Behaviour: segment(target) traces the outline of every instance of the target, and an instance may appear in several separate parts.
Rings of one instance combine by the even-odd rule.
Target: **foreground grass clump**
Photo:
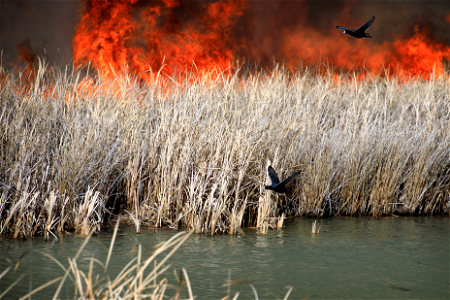
[[[44,290],[48,299],[61,299],[64,290],[69,291],[73,291],[72,299],[170,299],[174,300],[181,299],[195,299],[187,271],[182,267],[178,274],[174,268],[175,281],[166,277],[173,263],[169,260],[173,255],[188,239],[193,232],[179,232],[171,237],[166,241],[160,243],[151,249],[151,254],[145,254],[148,250],[143,250],[141,244],[137,244],[135,248],[137,255],[122,268],[118,273],[110,270],[109,266],[114,265],[112,261],[114,245],[117,235],[119,220],[117,220],[113,235],[108,237],[112,238],[108,249],[97,240],[108,252],[106,260],[103,262],[93,256],[89,257],[83,257],[85,248],[91,239],[92,232],[88,235],[74,257],[68,258],[69,265],[64,267],[65,262],[60,262],[49,254],[39,251],[44,258],[48,258],[62,269],[61,275],[35,288],[23,293],[20,299],[28,299]],[[24,291],[23,280],[27,273],[17,277],[13,283],[0,289],[0,299],[10,296],[11,291]],[[7,276],[15,276],[16,272],[26,251],[18,261],[1,272],[0,279]],[[238,299],[240,292],[236,292],[233,296],[228,288],[228,295],[220,299],[225,300]],[[228,287],[237,283],[229,278],[224,287]],[[259,299],[254,285],[248,284],[253,291],[255,299]],[[293,287],[289,285],[288,290],[283,299],[288,299]],[[190,298],[182,298],[183,293]],[[43,294],[37,295],[42,298]]]
[[[380,216],[393,213],[423,215],[449,213],[450,204],[450,96],[448,75],[428,80],[416,79],[401,81],[395,78],[314,75],[312,71],[290,73],[281,69],[244,75],[189,75],[180,80],[159,77],[151,84],[126,76],[118,76],[114,81],[104,81],[98,77],[45,69],[41,66],[31,84],[24,85],[16,73],[2,70],[0,87],[1,97],[0,126],[0,214],[1,234],[10,233],[17,237],[29,237],[41,232],[48,238],[54,231],[71,230],[84,234],[99,227],[112,214],[125,213],[136,223],[137,231],[142,223],[154,226],[184,227],[197,232],[236,234],[241,226],[257,226],[264,232],[269,227],[281,227],[283,218],[297,216],[362,215]],[[272,195],[263,189],[267,179],[268,160],[282,178],[299,169],[303,171],[289,187],[295,192],[289,197]]]

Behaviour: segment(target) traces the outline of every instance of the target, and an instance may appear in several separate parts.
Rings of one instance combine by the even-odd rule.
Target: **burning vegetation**
[[[145,73],[149,70],[159,71],[164,65],[164,72],[171,75],[175,72],[184,71],[187,67],[202,71],[210,71],[216,68],[220,70],[227,69],[232,62],[235,51],[233,44],[233,28],[245,5],[245,0],[207,2],[189,2],[178,0],[162,0],[149,2],[133,0],[110,1],[86,1],[85,10],[79,23],[73,43],[74,60],[76,64],[85,64],[90,62],[106,76],[122,71],[138,74],[145,78]]]
[[[417,76],[427,78],[433,74],[439,76],[445,73],[445,64],[450,58],[450,48],[447,41],[439,37],[440,31],[422,21],[419,17],[411,24],[395,23],[395,28],[386,27],[387,14],[381,15],[370,29],[374,37],[372,41],[356,41],[334,30],[336,24],[354,22],[359,25],[359,20],[365,20],[363,16],[354,17],[358,11],[346,1],[332,20],[324,20],[329,13],[320,3],[324,15],[320,18],[314,17],[317,4],[307,1],[288,3],[278,1],[274,3],[248,2],[244,0],[204,1],[163,0],[155,1],[124,0],[114,1],[87,0],[73,42],[73,55],[75,64],[79,66],[90,63],[107,77],[120,72],[132,73],[148,80],[149,70],[160,71],[170,76],[180,72],[210,72],[214,70],[227,70],[238,65],[256,63],[261,66],[271,66],[274,62],[281,62],[293,72],[311,63],[324,62],[337,72],[365,70],[373,74],[401,74],[406,78]],[[441,23],[447,24],[448,16],[440,12]],[[407,33],[400,26],[411,28]]]

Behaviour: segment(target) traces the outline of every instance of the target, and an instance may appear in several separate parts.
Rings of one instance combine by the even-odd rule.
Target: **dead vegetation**
[[[40,252],[43,259],[47,259],[59,266],[55,273],[54,278],[42,285],[36,287],[23,295],[20,300],[28,299],[34,296],[61,299],[63,287],[73,290],[73,299],[85,300],[98,299],[182,299],[192,300],[196,298],[192,289],[188,274],[185,268],[181,268],[178,273],[173,267],[172,256],[188,239],[194,231],[188,233],[181,231],[150,249],[142,249],[142,244],[137,244],[132,252],[136,252],[136,256],[132,259],[119,271],[111,271],[114,246],[117,236],[120,218],[118,217],[113,235],[104,237],[111,238],[109,248],[97,240],[108,252],[106,261],[101,261],[93,256],[86,257],[85,248],[92,239],[93,230],[87,235],[74,257],[68,257],[68,262],[59,261],[49,254],[38,250],[32,250]],[[244,283],[248,284],[255,294],[255,299],[259,299],[255,287],[247,282],[231,280],[231,272],[224,287],[229,287],[227,295],[222,300],[239,299],[240,292],[231,295],[230,286]],[[25,273],[4,289],[0,295],[0,299],[10,296],[9,292],[16,286],[15,290],[25,291],[22,281],[27,273]],[[7,276],[15,276],[15,272],[21,263],[22,255],[16,263],[9,266],[0,274],[0,278]],[[288,290],[283,299],[287,300],[294,287],[288,286]],[[171,268],[175,278],[169,276]],[[45,289],[46,294],[36,294]]]
[[[139,231],[142,225],[179,227],[210,234],[227,233],[236,234],[242,226],[258,226],[263,234],[269,227],[282,228],[284,219],[296,216],[366,215],[379,216],[396,213],[420,215],[448,214],[450,206],[450,94],[448,75],[425,80],[419,78],[403,81],[395,78],[349,75],[317,75],[307,70],[292,73],[282,69],[231,75],[219,74],[191,75],[181,79],[156,76],[153,83],[145,83],[130,76],[119,76],[113,81],[105,82],[99,77],[46,68],[42,63],[33,80],[27,84],[16,72],[1,70],[0,94],[0,233],[25,238],[39,233],[48,238],[56,231],[71,230],[86,234],[108,220],[111,215],[126,214]],[[264,190],[268,159],[282,178],[301,168],[302,173],[289,185],[294,194],[275,196]]]

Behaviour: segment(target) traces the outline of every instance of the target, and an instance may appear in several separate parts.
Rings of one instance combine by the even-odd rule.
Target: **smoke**
[[[298,61],[312,61],[330,58],[335,61],[341,60],[338,56],[346,57],[344,48],[349,48],[347,60],[353,64],[351,55],[365,59],[380,52],[383,45],[387,48],[396,41],[402,41],[412,38],[419,32],[426,36],[426,40],[433,44],[450,45],[450,25],[446,20],[450,12],[450,2],[445,1],[297,1],[256,1],[250,3],[238,24],[242,28],[248,28],[244,33],[244,39],[246,43],[246,49],[240,51],[240,56],[254,59],[263,64],[268,64],[272,61],[284,61],[294,58]],[[336,25],[344,26],[355,30],[374,15],[376,19],[372,27],[368,31],[373,38],[360,40],[345,36],[336,29]],[[355,54],[355,48],[364,49],[366,56],[362,53]]]
[[[110,1],[86,0],[81,2],[69,1],[1,1],[1,47],[7,60],[12,61],[18,58],[16,46],[28,40],[32,52],[47,57],[49,62],[55,64],[67,64],[73,60],[78,65],[92,62],[95,67],[119,69],[126,65],[131,71],[141,74],[150,68],[157,70],[165,64],[165,70],[169,73],[195,63],[196,69],[226,68],[236,59],[269,67],[274,62],[282,62],[294,69],[301,64],[327,60],[334,68],[347,70],[360,66],[376,69],[382,66],[399,64],[411,69],[421,60],[426,60],[429,65],[419,69],[425,72],[430,71],[437,62],[450,59],[450,1],[275,1],[228,0],[216,1],[160,0],[124,0]],[[357,28],[373,16],[377,16],[374,23],[368,30],[373,39],[355,39],[337,30],[336,25]]]
[[[23,60],[19,57],[19,52],[23,54],[23,44],[29,52],[45,58],[46,58],[51,65],[56,65],[63,66],[72,62],[72,54],[71,43],[75,32],[74,29],[80,18],[79,2],[75,0],[71,1],[43,1],[35,0],[31,1],[11,0],[0,1],[0,51],[2,51],[2,59],[7,62],[3,67],[8,67],[15,66],[18,62]]]

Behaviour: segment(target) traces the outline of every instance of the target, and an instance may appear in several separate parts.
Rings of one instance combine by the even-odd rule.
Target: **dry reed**
[[[448,74],[428,80],[417,78],[405,81],[393,77],[359,76],[353,74],[319,75],[308,69],[292,73],[278,67],[269,71],[190,75],[180,79],[160,76],[151,84],[128,75],[119,75],[112,82],[93,75],[48,68],[42,62],[33,80],[25,85],[17,73],[1,70],[0,96],[0,232],[26,238],[41,232],[48,239],[57,231],[72,230],[85,234],[98,227],[113,214],[127,213],[139,233],[142,225],[180,227],[210,234],[227,233],[236,234],[242,226],[257,226],[267,233],[267,228],[284,226],[280,220],[296,216],[363,215],[380,216],[396,213],[417,215],[448,214],[450,206],[450,96]],[[292,195],[274,196],[264,189],[269,158],[281,177],[301,168],[302,174],[291,183]]]
[[[117,219],[108,252],[106,263],[94,258],[81,258],[84,249],[92,237],[94,230],[89,233],[74,257],[68,258],[69,266],[65,266],[49,254],[42,252],[43,256],[49,258],[63,270],[63,275],[55,278],[40,286],[33,289],[19,299],[26,300],[45,288],[48,294],[50,287],[56,288],[54,292],[50,291],[54,299],[59,299],[62,288],[68,282],[74,286],[74,293],[73,298],[82,300],[91,299],[166,299],[179,299],[183,290],[187,291],[188,296],[190,300],[195,298],[186,269],[182,268],[178,277],[175,270],[176,285],[170,284],[168,279],[163,277],[172,264],[167,262],[172,256],[187,240],[192,233],[180,232],[174,235],[165,242],[161,243],[148,257],[144,257],[141,245],[137,246],[137,255],[114,277],[107,272],[118,231],[119,219]],[[4,298],[26,275],[25,273],[4,290],[0,295],[0,299]],[[89,260],[88,271],[78,266],[84,260]],[[12,267],[11,265],[0,274],[0,279],[8,274]],[[284,299],[288,299],[293,287],[289,287]],[[229,277],[227,287],[235,283]],[[258,298],[255,288],[250,284],[257,300]],[[230,288],[227,296],[221,299],[230,299]],[[239,293],[238,291],[232,299],[238,299]],[[175,293],[170,297],[168,293]],[[20,263],[20,258],[16,266]],[[96,269],[93,265],[98,265]]]

